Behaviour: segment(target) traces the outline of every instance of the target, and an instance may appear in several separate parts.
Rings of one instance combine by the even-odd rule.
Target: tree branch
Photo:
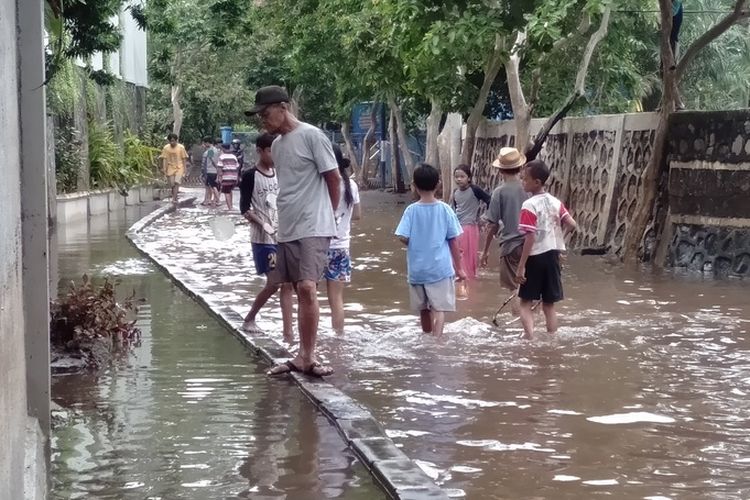
[[[593,54],[597,46],[607,34],[611,11],[611,7],[607,7],[603,13],[599,28],[591,36],[584,51],[577,75],[576,80],[575,88],[558,111],[547,120],[540,131],[526,149],[526,156],[529,161],[535,159],[541,150],[543,145],[552,129],[561,119],[565,117],[575,103],[585,92],[585,81]]]
[[[576,92],[572,92],[560,109],[555,114],[548,118],[542,128],[527,148],[525,154],[528,162],[536,159],[552,129],[562,118],[564,118],[581,95]]]
[[[579,95],[583,95],[585,91],[585,82],[591,60],[594,52],[598,44],[607,35],[611,11],[611,6],[607,6],[603,13],[599,28],[592,35],[588,42],[577,74],[575,90]]]
[[[739,21],[750,16],[750,10],[748,7],[748,0],[737,0],[732,12],[728,14],[719,21],[691,44],[677,65],[675,73],[678,84],[684,75],[687,67],[699,52],[717,38]]]

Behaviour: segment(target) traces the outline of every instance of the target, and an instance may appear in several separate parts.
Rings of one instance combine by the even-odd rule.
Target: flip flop
[[[273,376],[280,375],[293,372],[301,372],[301,370],[289,360],[281,364],[276,365],[270,369],[267,373],[268,376]]]
[[[315,362],[303,371],[304,374],[314,377],[319,378],[332,375],[335,371],[330,367],[321,365],[319,362]]]

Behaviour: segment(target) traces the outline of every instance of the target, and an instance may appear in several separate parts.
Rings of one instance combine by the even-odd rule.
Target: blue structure
[[[232,142],[232,130],[233,130],[231,126],[223,126],[219,128],[221,129],[220,130],[222,142],[224,144],[228,144]]]

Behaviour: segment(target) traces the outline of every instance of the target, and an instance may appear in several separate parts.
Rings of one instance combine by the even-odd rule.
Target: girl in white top
[[[344,332],[344,320],[343,293],[345,284],[351,281],[352,266],[350,253],[351,227],[351,220],[359,220],[361,216],[360,201],[357,184],[349,178],[347,171],[350,165],[350,161],[344,157],[339,146],[334,144],[333,149],[339,168],[342,183],[341,198],[336,212],[337,234],[331,241],[328,253],[328,264],[324,274],[327,284],[327,294],[332,313],[332,328],[338,333]]]

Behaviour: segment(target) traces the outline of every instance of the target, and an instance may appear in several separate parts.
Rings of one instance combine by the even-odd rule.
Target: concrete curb
[[[370,472],[390,498],[406,500],[447,499],[447,495],[410,459],[388,438],[383,429],[367,408],[361,405],[331,384],[323,380],[298,373],[293,373],[285,376],[291,376],[302,391],[331,422],[337,429],[350,448]],[[285,347],[264,334],[249,334],[239,329],[244,319],[229,307],[210,302],[201,293],[200,284],[193,281],[188,274],[181,270],[170,270],[139,245],[141,232],[157,220],[176,209],[170,205],[156,210],[132,226],[125,235],[138,251],[150,260],[189,296],[202,306],[249,349],[271,365],[294,357]],[[180,206],[194,204],[195,197],[180,201]]]

